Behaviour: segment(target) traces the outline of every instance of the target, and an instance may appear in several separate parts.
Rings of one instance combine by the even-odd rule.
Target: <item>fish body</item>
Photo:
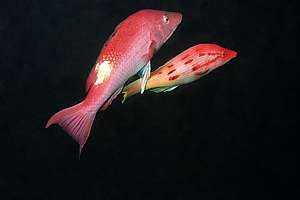
[[[156,92],[167,92],[172,90],[183,84],[187,84],[196,80],[207,74],[213,70],[223,65],[227,62],[233,58],[237,56],[237,52],[227,49],[215,44],[198,44],[184,51],[151,73],[146,85],[146,90],[150,90]],[[137,94],[140,90],[140,86],[141,82],[139,78],[125,87],[122,93],[124,98],[123,101],[130,96]]]
[[[46,127],[52,124],[57,123],[75,140],[79,143],[81,151],[88,138],[93,121],[98,109],[105,110],[122,90],[123,86],[128,79],[138,72],[146,68],[143,78],[144,78],[144,86],[150,74],[150,60],[153,55],[166,41],[172,34],[181,21],[182,17],[181,13],[170,12],[155,10],[141,10],[131,15],[119,24],[106,42],[102,48],[97,60],[88,77],[86,84],[87,95],[83,101],[76,105],[65,109],[53,115],[49,120]]]

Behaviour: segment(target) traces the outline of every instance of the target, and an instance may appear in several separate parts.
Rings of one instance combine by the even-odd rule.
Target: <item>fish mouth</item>
[[[172,13],[172,14],[176,20],[177,22],[174,29],[172,33],[174,32],[182,21],[183,15],[182,14],[178,12],[176,12]]]
[[[177,12],[176,12],[173,14],[174,16],[177,20],[177,26],[181,23],[183,15],[181,13]]]
[[[227,49],[226,52],[227,57],[231,59],[237,57],[237,52],[229,49]]]

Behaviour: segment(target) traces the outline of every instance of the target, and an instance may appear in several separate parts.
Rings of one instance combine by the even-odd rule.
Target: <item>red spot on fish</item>
[[[176,75],[169,77],[169,80],[173,80],[177,79],[180,75]]]
[[[217,53],[208,53],[208,55],[217,55]]]
[[[189,57],[189,54],[187,54],[181,59],[184,60],[188,57]]]
[[[162,71],[159,71],[158,74],[162,74]]]
[[[198,64],[193,66],[192,71],[196,71],[200,69],[201,68],[203,68],[210,65],[211,64],[217,61],[220,57],[221,56],[217,56],[217,57],[207,62],[202,65]]]
[[[169,75],[175,71],[177,70],[175,69],[174,69],[170,71],[169,70],[168,75]]]
[[[201,68],[202,66],[199,64],[195,65],[192,69],[192,71],[195,71]]]
[[[194,74],[200,76],[208,72],[209,70],[207,68],[207,70],[199,72],[197,72]]]
[[[173,67],[173,64],[171,64],[165,67],[169,68]]]
[[[206,54],[202,53],[199,53],[199,57],[204,56]]]
[[[189,60],[184,63],[187,64],[188,64],[192,62],[194,60],[192,59]]]

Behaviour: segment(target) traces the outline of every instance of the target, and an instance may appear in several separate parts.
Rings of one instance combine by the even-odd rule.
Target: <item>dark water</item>
[[[296,193],[296,186],[291,183],[296,180],[298,154],[297,127],[299,120],[299,108],[296,93],[299,88],[297,56],[299,52],[299,14],[294,1],[250,1],[246,2],[230,0],[224,1],[201,0],[195,1],[110,1],[104,0],[74,1],[58,1],[24,0],[2,2],[0,10],[0,100],[1,128],[0,136],[1,146],[0,183],[1,199],[185,199],[261,199],[288,198]],[[183,21],[172,37],[153,58],[152,64],[154,68],[189,47],[198,43],[215,43],[238,52],[238,57],[200,80],[166,94],[148,94],[132,97],[122,106],[120,96],[106,112],[98,113],[89,139],[80,160],[78,160],[78,146],[61,128],[55,126],[45,129],[45,123],[54,112],[77,102],[83,98],[85,80],[103,44],[118,23],[133,12],[144,8],[150,8],[183,12]]]

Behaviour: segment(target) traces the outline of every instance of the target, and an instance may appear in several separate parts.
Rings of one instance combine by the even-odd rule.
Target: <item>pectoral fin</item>
[[[169,92],[177,88],[179,86],[174,86],[170,87],[163,87],[151,89],[151,91],[155,92],[156,93],[165,92]]]
[[[140,70],[139,75],[141,78],[141,89],[140,93],[143,94],[144,90],[145,90],[148,78],[150,77],[151,67],[150,61]]]

